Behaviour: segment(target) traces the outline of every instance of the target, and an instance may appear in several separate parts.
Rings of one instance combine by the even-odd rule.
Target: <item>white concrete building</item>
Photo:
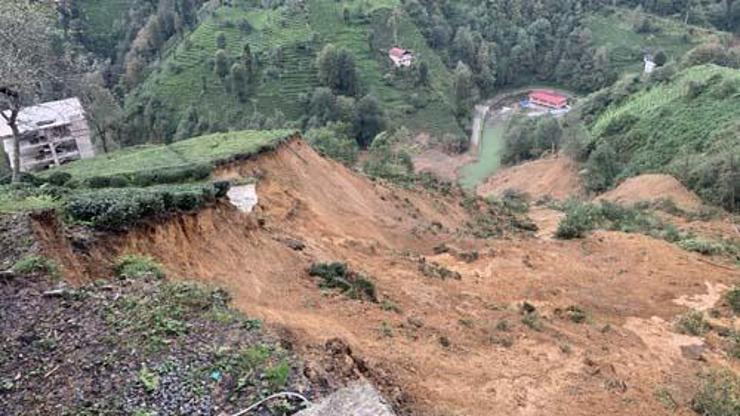
[[[49,102],[25,108],[18,114],[18,126],[22,136],[20,144],[20,171],[38,171],[79,159],[92,158],[95,154],[84,110],[78,98],[70,98],[64,100]],[[0,139],[11,163],[14,168],[14,151],[12,129],[0,118]]]
[[[413,62],[414,57],[413,53],[407,50],[398,47],[394,47],[389,50],[388,54],[390,59],[392,60],[396,67],[409,67]]]
[[[653,59],[652,55],[645,55],[644,58],[644,72],[645,74],[649,74],[653,72],[656,67],[656,65]]]

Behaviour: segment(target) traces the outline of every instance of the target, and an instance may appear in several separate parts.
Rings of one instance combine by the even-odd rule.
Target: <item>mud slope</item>
[[[600,231],[583,240],[566,242],[511,233],[499,239],[474,239],[459,231],[469,219],[458,198],[395,189],[371,181],[320,157],[299,140],[255,160],[220,169],[219,177],[258,176],[259,206],[247,216],[224,204],[110,239],[89,256],[94,259],[131,251],[149,253],[160,259],[176,277],[207,279],[229,290],[238,308],[262,318],[312,361],[323,361],[325,342],[339,336],[351,346],[358,369],[370,377],[404,415],[498,415],[692,414],[688,406],[695,387],[697,372],[709,365],[728,365],[725,353],[715,343],[674,333],[672,321],[700,294],[705,303],[716,303],[716,294],[740,278],[737,268],[716,265],[667,243],[642,236]],[[312,261],[345,261],[374,280],[384,304],[357,301],[319,289],[316,281],[305,273]],[[460,272],[460,280],[428,277],[421,272],[423,260]],[[656,385],[667,388],[680,407],[674,414],[655,398]],[[535,307],[540,318],[523,323],[519,307],[525,299]],[[586,312],[586,322],[576,323],[565,310],[574,305]],[[444,241],[451,251],[435,255],[433,248]],[[688,349],[701,352],[702,362],[684,352]]]
[[[500,195],[510,188],[528,194],[535,199],[548,196],[552,198],[560,200],[577,195],[582,191],[581,184],[575,165],[565,156],[539,159],[503,169],[479,186],[477,191],[480,196]]]
[[[700,198],[685,187],[676,179],[670,175],[660,174],[644,174],[627,179],[614,189],[603,194],[596,198],[596,200],[605,200],[629,205],[640,202],[652,202],[661,199],[668,199],[673,201],[679,208],[690,211],[695,211],[701,208],[702,204]]]

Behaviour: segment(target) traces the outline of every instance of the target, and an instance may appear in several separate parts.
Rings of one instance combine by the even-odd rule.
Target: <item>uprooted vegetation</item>
[[[365,299],[374,302],[378,302],[378,295],[374,283],[365,276],[349,268],[346,263],[336,262],[331,263],[316,263],[311,266],[309,270],[309,275],[321,278],[319,285],[321,288],[334,289],[338,289],[344,294],[353,299]]]
[[[260,330],[260,321],[247,318],[229,307],[229,296],[222,290],[192,282],[171,282],[151,277],[105,281],[76,288],[61,286],[37,274],[32,278],[19,276],[0,285],[0,315],[14,319],[3,319],[0,325],[3,335],[0,341],[0,407],[9,414],[25,413],[71,415],[110,413],[123,414],[180,414],[207,415],[222,411],[233,413],[275,392],[290,389],[310,396],[316,393],[315,387],[303,377],[296,358]],[[285,414],[300,408],[301,403],[278,399],[256,409],[256,414]],[[52,392],[50,396],[38,397],[40,391]],[[128,258],[125,262],[130,269],[133,259]]]
[[[688,251],[692,251],[707,255],[716,255],[737,256],[740,252],[737,242],[732,240],[710,241],[687,232],[680,232],[675,226],[660,219],[649,209],[641,205],[629,207],[606,201],[598,203],[587,203],[571,200],[557,207],[565,211],[566,215],[559,223],[555,234],[557,238],[566,239],[581,238],[594,229],[602,229],[632,233],[638,233],[647,235],[673,243]]]

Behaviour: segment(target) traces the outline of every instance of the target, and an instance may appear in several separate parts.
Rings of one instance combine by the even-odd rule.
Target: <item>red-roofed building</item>
[[[562,95],[550,90],[534,90],[529,95],[529,99],[531,103],[554,109],[560,109],[566,107],[568,103],[568,99],[566,96]]]
[[[398,67],[406,67],[411,66],[413,61],[414,57],[413,53],[407,50],[397,47],[392,47],[388,52],[389,57],[394,63]]]

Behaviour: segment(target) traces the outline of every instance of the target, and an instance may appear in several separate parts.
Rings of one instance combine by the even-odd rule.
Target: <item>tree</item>
[[[216,42],[217,49],[221,49],[225,50],[227,45],[226,35],[222,32],[221,32],[217,35]]]
[[[459,61],[455,70],[454,77],[454,88],[457,112],[460,116],[467,114],[473,106],[473,102],[477,99],[477,92],[474,85],[472,72],[468,66],[461,61]]]
[[[354,124],[355,130],[355,135],[359,145],[363,148],[367,148],[372,142],[376,135],[385,129],[386,122],[384,114],[377,99],[372,94],[364,97],[358,102],[357,109],[357,117]]]
[[[245,68],[242,64],[238,63],[234,63],[230,70],[230,78],[232,85],[232,90],[237,96],[240,101],[243,102],[247,99],[247,72]]]
[[[17,0],[3,0],[0,4],[0,110],[1,119],[11,128],[13,136],[13,182],[20,180],[20,143],[23,127],[23,122],[19,115],[23,107],[43,97],[45,87],[61,78],[53,58],[50,39],[51,29],[53,23],[51,10],[46,5]]]
[[[186,112],[179,122],[175,135],[175,140],[180,140],[188,138],[195,136],[198,132],[198,127],[200,122],[199,117],[197,111],[193,106],[189,106]]]
[[[253,71],[253,58],[250,45],[249,43],[246,43],[243,48],[242,55],[242,62],[247,72],[247,75],[251,78]]]
[[[585,180],[585,184],[588,189],[595,192],[602,192],[608,189],[614,182],[620,171],[620,167],[615,150],[608,142],[604,142],[596,147],[596,148],[590,155],[586,164],[587,170],[587,174]]]
[[[317,59],[318,75],[320,80],[323,85],[329,87],[335,94],[352,96],[357,95],[359,89],[359,79],[356,68],[354,57],[350,51],[343,47],[338,48],[332,44],[328,44],[322,50]]]
[[[120,132],[122,126],[121,125],[124,115],[122,108],[110,91],[104,85],[104,81],[101,74],[98,72],[86,76],[83,85],[83,104],[89,109],[86,113],[87,119],[102,147],[106,154],[110,149],[110,144]]]
[[[387,26],[391,29],[393,35],[394,45],[398,47],[398,31],[401,21],[402,16],[402,12],[400,8],[394,8],[389,17],[387,22]]]
[[[215,54],[214,67],[215,71],[219,78],[225,79],[229,72],[228,57],[224,49],[219,49]]]
[[[421,61],[417,68],[417,84],[423,86],[427,86],[430,84],[429,71],[429,66],[425,61]]]
[[[666,63],[668,59],[666,54],[664,50],[661,49],[655,54],[653,58],[656,65],[656,66],[660,67],[666,64]]]

